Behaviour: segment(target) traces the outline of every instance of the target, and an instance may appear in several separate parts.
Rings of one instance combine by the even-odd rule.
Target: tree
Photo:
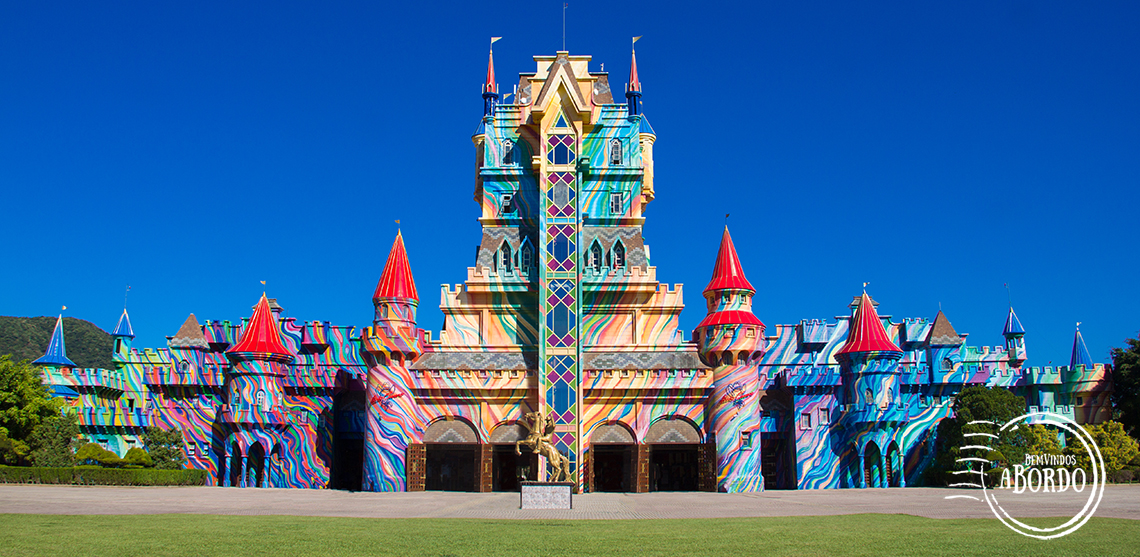
[[[183,439],[181,430],[176,427],[169,430],[164,430],[159,427],[147,427],[144,437],[147,451],[152,459],[154,467],[158,469],[181,469],[186,461],[182,451]]]
[[[965,455],[960,447],[971,445],[990,445],[973,437],[967,442],[966,433],[996,433],[996,427],[985,424],[969,424],[973,421],[984,420],[1001,425],[1025,413],[1025,400],[1006,389],[1000,388],[993,389],[979,386],[972,386],[964,389],[956,396],[954,405],[955,415],[940,422],[937,431],[937,451],[934,464],[929,473],[928,482],[934,484],[956,483],[947,480],[956,479],[950,472],[965,469],[956,459],[969,456],[984,456],[974,449],[969,449]],[[1006,464],[1022,462],[1028,448],[1033,445],[1047,443],[1042,439],[1048,436],[1047,431],[1030,431],[1031,428],[1020,428],[1016,435],[1005,435],[985,453]]]
[[[45,419],[34,429],[29,440],[32,447],[31,460],[35,466],[52,467],[65,467],[72,466],[74,462],[74,452],[78,443],[79,428],[75,414],[66,414],[53,416]]]
[[[104,467],[117,467],[123,463],[123,459],[120,459],[117,454],[107,449],[96,443],[87,443],[80,448],[75,452],[74,461],[78,464],[97,464]]]
[[[1114,420],[1119,421],[1126,432],[1136,438],[1140,438],[1140,339],[1133,338],[1125,340],[1127,348],[1116,347],[1111,350],[1113,365],[1112,375],[1114,390],[1111,397],[1114,409]]]
[[[1110,476],[1116,472],[1123,469],[1140,454],[1140,443],[1126,433],[1122,424],[1113,420],[1102,424],[1083,426],[1090,435],[1098,447],[1104,461],[1106,474]],[[1091,470],[1091,459],[1083,444],[1078,439],[1072,439],[1067,445],[1065,453],[1075,456],[1077,467],[1087,471]]]
[[[61,401],[52,398],[49,394],[46,386],[42,384],[42,373],[40,368],[25,361],[15,362],[8,355],[0,356],[0,427],[6,430],[6,438],[26,443],[33,430],[46,418],[59,415]]]
[[[0,426],[0,464],[7,465],[16,465],[26,460],[28,453],[30,449],[26,442],[9,438],[7,429]]]

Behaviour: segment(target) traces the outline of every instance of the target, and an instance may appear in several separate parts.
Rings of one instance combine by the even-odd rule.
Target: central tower
[[[482,207],[483,243],[465,291],[469,303],[476,297],[489,303],[487,315],[470,323],[479,334],[448,326],[442,345],[454,344],[460,335],[470,335],[462,344],[479,344],[491,351],[518,350],[534,358],[526,367],[534,371],[536,396],[527,403],[530,408],[554,419],[553,443],[569,458],[574,479],[581,483],[584,426],[583,360],[588,348],[637,345],[657,325],[641,323],[632,307],[656,291],[641,233],[643,207],[653,198],[651,148],[656,136],[640,111],[641,88],[633,61],[625,102],[614,102],[606,72],[589,72],[590,57],[558,52],[553,56],[535,56],[536,71],[521,74],[513,102],[500,104],[492,56],[483,88],[484,115],[473,137],[477,154],[476,200]],[[458,307],[452,314],[445,292],[443,311],[460,326],[462,318]],[[629,318],[614,319],[629,309]]]

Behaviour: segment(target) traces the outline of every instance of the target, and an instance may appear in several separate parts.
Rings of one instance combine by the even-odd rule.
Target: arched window
[[[610,165],[622,165],[622,143],[621,139],[613,139],[610,144],[609,161]]]
[[[497,266],[496,269],[497,272],[510,272],[511,270],[512,258],[510,246],[505,240],[498,251],[496,261]]]
[[[626,264],[626,252],[624,246],[620,240],[615,243],[613,250],[613,267],[616,269],[624,269]]]
[[[255,402],[256,406],[260,407],[267,410],[266,398],[266,394],[264,390],[259,390],[256,395],[256,399]]]
[[[602,250],[600,244],[595,240],[590,249],[588,265],[596,272],[600,272],[602,265]]]
[[[729,351],[725,351],[723,354],[723,361],[722,359],[724,365],[733,365],[733,354]]]
[[[868,405],[873,404],[873,395],[872,390],[868,388],[864,393],[864,402]]]
[[[509,139],[503,140],[503,149],[502,166],[509,166],[514,164],[514,142]]]
[[[953,362],[948,358],[944,358],[941,363],[941,371],[951,371],[953,367]]]
[[[184,373],[189,372],[190,368],[190,363],[186,360],[182,360],[180,363],[180,370]]]
[[[530,243],[526,242],[521,249],[520,260],[520,270],[525,273],[529,271],[533,263],[533,249]]]

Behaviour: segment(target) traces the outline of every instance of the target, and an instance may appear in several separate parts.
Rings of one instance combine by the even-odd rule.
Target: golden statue
[[[529,432],[527,438],[516,442],[516,454],[521,455],[521,446],[526,445],[535,453],[546,458],[549,467],[553,467],[554,471],[550,478],[553,482],[570,481],[569,460],[555,448],[551,442],[551,436],[554,431],[554,421],[536,412],[529,412],[518,422],[528,428]]]

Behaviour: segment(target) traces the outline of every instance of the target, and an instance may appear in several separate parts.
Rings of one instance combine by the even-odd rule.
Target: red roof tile
[[[629,80],[629,90],[641,92],[641,87],[638,76],[635,50],[632,54],[630,75]]]
[[[725,289],[737,289],[755,292],[754,288],[746,279],[727,227],[724,231],[711,282],[705,287],[704,292]]]
[[[497,85],[495,81],[495,74],[493,62],[493,49],[489,54],[489,60],[486,81],[484,85],[483,92],[488,93],[497,93]]]
[[[389,254],[387,262],[374,294],[373,298],[399,298],[412,299],[418,301],[417,293],[401,233],[399,231]]]
[[[766,326],[752,313],[747,311],[737,310],[726,310],[707,315],[697,326],[698,329],[702,327],[726,324],[738,324],[759,326],[762,331]]]
[[[252,317],[244,330],[238,343],[227,351],[227,353],[248,353],[293,358],[293,353],[286,348],[282,342],[279,329],[264,293],[255,308]]]
[[[902,352],[899,348],[891,341],[868,295],[864,292],[851,323],[847,339],[844,345],[836,354],[842,354],[860,352]]]

